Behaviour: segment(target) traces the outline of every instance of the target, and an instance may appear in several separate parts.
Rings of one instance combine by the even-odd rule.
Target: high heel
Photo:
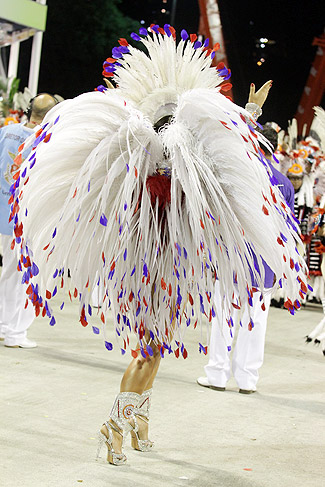
[[[139,399],[139,394],[131,392],[122,392],[116,396],[110,415],[110,420],[104,423],[99,433],[99,441],[97,453],[97,458],[99,457],[100,451],[104,443],[105,443],[108,449],[107,460],[110,464],[117,465],[122,465],[126,463],[127,459],[126,455],[122,452],[116,452],[113,446],[114,436],[114,431],[124,438],[134,427],[130,424],[130,420],[134,420],[133,410],[135,405]],[[104,427],[106,427],[108,437],[106,434]]]
[[[136,415],[134,421],[134,426],[132,430],[131,431],[131,444],[132,448],[139,451],[146,452],[151,451],[154,445],[153,442],[148,439],[146,440],[142,440],[139,438],[137,417],[138,418],[139,418],[143,421],[148,424],[149,422],[147,419],[142,416],[138,415]]]
[[[108,450],[107,456],[107,460],[110,464],[117,465],[122,465],[126,463],[127,459],[126,455],[123,453],[115,453],[113,446],[113,434],[112,430],[118,433],[123,437],[123,434],[111,423],[105,422],[102,427],[98,434],[99,440],[96,458],[98,460],[102,446],[106,443]],[[108,433],[108,437],[101,431],[105,425]]]
[[[154,445],[154,443],[148,439],[140,439],[139,434],[139,428],[138,419],[149,425],[149,412],[151,401],[152,388],[143,393],[139,398],[137,404],[133,410],[133,416],[134,426],[131,432],[131,445],[134,449],[139,451],[146,452],[151,451]]]

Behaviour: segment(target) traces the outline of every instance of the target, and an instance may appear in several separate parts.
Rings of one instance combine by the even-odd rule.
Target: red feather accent
[[[129,45],[126,39],[124,38],[120,38],[118,41],[121,46],[127,46]]]
[[[265,215],[269,215],[269,213],[266,207],[264,206],[266,205],[263,205],[262,210]]]

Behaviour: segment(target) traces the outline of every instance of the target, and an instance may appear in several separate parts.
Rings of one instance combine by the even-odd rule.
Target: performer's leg
[[[160,355],[158,347],[150,341],[150,345],[153,351],[153,356],[144,358],[140,353],[137,358],[132,359],[122,378],[120,388],[120,393],[116,398],[109,419],[102,427],[100,431],[107,438],[111,437],[111,444],[108,444],[109,451],[108,460],[111,463],[125,463],[126,457],[122,452],[123,436],[131,431],[132,437],[132,447],[138,450],[147,451],[151,449],[153,444],[148,438],[148,425],[151,389],[160,364]],[[113,458],[113,453],[117,454]]]
[[[314,340],[314,343],[318,345],[321,344],[322,351],[325,356],[325,316],[323,316],[322,320],[318,323],[314,329],[306,336],[306,342],[308,343]],[[321,301],[322,302],[323,312],[325,315],[325,300],[323,297]]]
[[[6,235],[1,235],[2,243],[2,257],[3,255],[2,269],[0,281],[0,330],[1,338],[5,338],[8,326],[8,322],[11,318],[12,314],[10,311],[11,309],[13,313],[14,301],[15,297],[11,291],[11,289],[15,288],[16,283],[15,274],[12,273],[12,270],[8,264],[8,257],[10,257],[8,249],[8,240]],[[10,294],[8,295],[8,290]]]
[[[148,450],[154,445],[148,440],[149,418],[149,413],[153,383],[159,368],[161,357],[158,347],[150,341],[150,345],[153,351],[153,356],[145,358],[141,355],[132,360],[122,379],[120,388],[120,392],[133,391],[139,395],[135,404],[133,412],[135,417],[130,420],[132,426],[136,426],[137,431],[137,435],[131,431],[132,439],[132,448],[139,450]]]
[[[232,339],[230,335],[230,331],[221,307],[221,300],[218,281],[216,281],[215,288],[215,296],[214,300],[216,311],[216,316],[212,319],[212,323],[209,348],[209,363],[204,367],[207,379],[209,385],[219,388],[224,388],[230,377],[230,358],[228,348],[232,344]],[[204,385],[203,381],[199,377],[198,382],[200,385]]]
[[[7,270],[3,268],[3,246],[1,245],[2,266],[0,281],[0,340],[4,339],[7,327],[7,325],[5,322],[5,317],[4,317],[6,301],[5,297],[6,283],[6,277],[4,277],[6,271]],[[3,240],[3,236],[1,236],[1,243],[2,245]]]
[[[306,337],[306,341],[309,342],[310,342],[318,337],[323,331],[325,327],[325,315],[322,319],[316,326]]]
[[[131,431],[133,448],[143,451],[147,451],[151,449],[153,444],[148,438],[148,426],[151,392],[153,383],[159,368],[161,357],[158,346],[151,341],[148,333],[146,338],[153,351],[153,355],[145,358],[140,354],[131,361],[122,378],[120,388],[120,393],[116,398],[108,421],[102,427],[100,431],[102,441],[105,441],[108,447],[108,458],[109,463],[122,464],[126,462],[126,458],[122,451],[123,439],[123,435]],[[175,322],[171,326],[172,331]]]
[[[3,265],[0,283],[0,290],[1,302],[0,311],[1,333],[4,338],[5,345],[9,347],[26,346],[30,345],[32,347],[37,345],[33,342],[27,342],[27,330],[35,318],[33,307],[30,302],[25,309],[25,304],[27,296],[25,292],[25,286],[21,285],[22,274],[17,269],[17,260],[16,253],[12,251],[10,247],[13,236],[2,235],[3,255]]]
[[[253,298],[253,306],[250,310],[254,324],[253,330],[249,331],[248,327],[249,319],[247,309],[246,309],[242,318],[242,326],[239,327],[236,345],[233,353],[232,364],[233,373],[238,386],[242,391],[255,391],[259,375],[258,370],[263,363],[264,355],[265,336],[266,332],[267,320],[270,304],[271,295],[269,293],[264,297],[265,311],[261,310],[260,292],[255,292]]]
[[[153,356],[144,358],[140,353],[138,357],[133,359],[123,375],[120,387],[120,392],[132,391],[141,395],[146,390],[151,387],[158,370],[160,362],[160,353],[158,347],[150,341],[150,345],[153,350]]]

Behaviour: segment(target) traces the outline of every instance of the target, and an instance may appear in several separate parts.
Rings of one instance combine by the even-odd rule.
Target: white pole
[[[11,43],[8,71],[8,78],[12,78],[11,77],[15,78],[17,77],[18,63],[19,57],[20,43],[21,42],[17,41],[12,44]]]
[[[37,93],[38,84],[41,54],[43,36],[43,32],[39,31],[34,36],[33,40],[31,58],[29,76],[28,87],[32,94],[34,97]],[[45,5],[47,0],[37,0],[38,3]]]
[[[2,58],[2,53],[1,49],[3,48],[0,48],[0,76],[4,78],[7,78],[7,69],[5,69]]]

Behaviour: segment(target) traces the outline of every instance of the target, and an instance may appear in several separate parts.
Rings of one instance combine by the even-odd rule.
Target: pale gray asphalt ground
[[[151,437],[155,442],[155,450],[149,453],[131,451],[128,438],[125,449],[128,459],[128,465],[117,468],[106,463],[104,449],[101,459],[96,463],[97,431],[108,415],[123,372],[130,359],[129,355],[122,357],[118,351],[107,352],[99,336],[94,335],[89,327],[84,329],[77,320],[77,304],[69,304],[57,317],[57,323],[52,329],[43,318],[34,321],[28,336],[40,345],[35,350],[9,349],[0,344],[0,372],[1,388],[0,411],[0,487],[71,487],[142,486],[295,487],[324,487],[325,443],[325,404],[324,381],[325,359],[319,348],[304,343],[304,337],[322,317],[320,308],[308,308],[291,317],[286,311],[271,308],[268,327],[265,358],[257,393],[250,396],[240,395],[232,379],[225,393],[205,389],[196,385],[196,378],[202,374],[207,358],[197,352],[198,330],[189,330],[187,337],[189,356],[187,360],[168,357],[163,360],[155,386],[151,415]]]

